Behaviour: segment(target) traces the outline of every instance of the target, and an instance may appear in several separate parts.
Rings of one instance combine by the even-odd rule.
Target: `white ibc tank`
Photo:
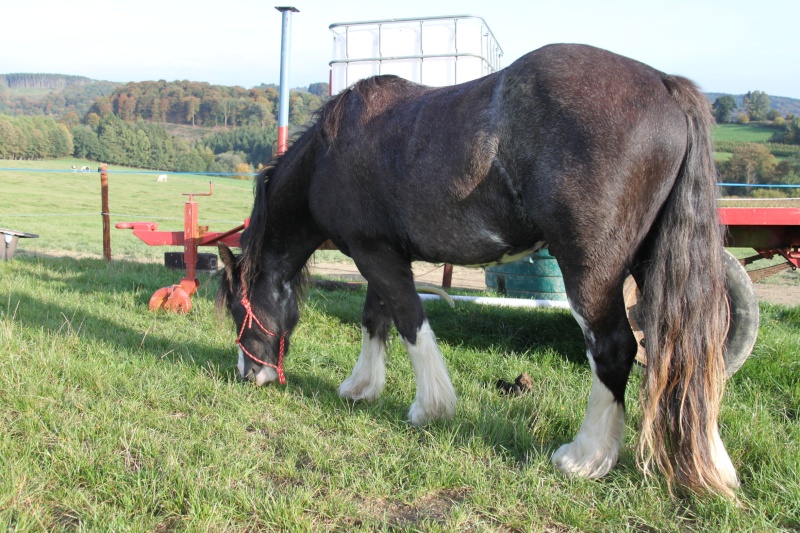
[[[480,17],[469,15],[341,23],[329,25],[334,37],[331,67],[331,94],[336,94],[361,79],[380,74],[394,74],[418,83],[433,86],[447,86],[472,80],[499,70],[502,50],[485,21]]]

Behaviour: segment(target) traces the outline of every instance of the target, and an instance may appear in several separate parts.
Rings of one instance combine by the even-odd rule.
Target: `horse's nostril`
[[[256,374],[253,369],[249,369],[247,373],[243,375],[239,372],[237,372],[237,377],[240,382],[245,383],[253,382],[255,380]]]

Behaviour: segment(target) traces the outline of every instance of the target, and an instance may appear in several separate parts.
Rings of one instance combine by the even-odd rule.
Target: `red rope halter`
[[[284,332],[280,336],[266,329],[263,325],[253,313],[251,303],[245,293],[242,298],[241,303],[245,309],[246,313],[243,323],[236,341],[236,343],[242,351],[245,354],[253,360],[263,366],[267,366],[275,369],[277,373],[279,382],[282,385],[286,383],[283,367],[283,361],[285,350],[285,339],[288,332]],[[251,328],[254,320],[262,331],[268,335],[280,339],[278,361],[277,365],[275,365],[259,359],[246,350],[241,341],[241,338],[246,328]]]

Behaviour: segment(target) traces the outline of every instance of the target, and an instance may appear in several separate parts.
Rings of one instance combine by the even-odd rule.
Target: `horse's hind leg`
[[[368,287],[366,299],[362,316],[362,349],[352,373],[339,387],[340,396],[356,400],[373,400],[379,396],[385,383],[385,372],[386,344],[392,321],[389,312],[371,283]]]
[[[560,447],[552,456],[554,466],[567,473],[592,478],[602,477],[616,464],[625,429],[624,392],[636,351],[636,343],[627,321],[622,296],[622,277],[608,281],[595,279],[587,274],[578,279],[565,273],[565,281],[572,311],[583,331],[587,349],[587,354],[592,372],[592,384],[586,413],[582,425],[573,441]]]
[[[368,280],[370,289],[374,288],[381,298],[394,322],[408,353],[416,379],[417,389],[415,399],[408,412],[409,422],[415,425],[421,425],[437,419],[452,417],[455,411],[456,397],[444,360],[438,348],[434,334],[426,319],[420,298],[416,292],[410,263],[392,251],[386,250],[381,253],[360,253],[356,250],[350,250],[362,275]]]

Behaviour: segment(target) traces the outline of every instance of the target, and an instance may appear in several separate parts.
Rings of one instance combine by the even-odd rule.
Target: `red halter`
[[[254,361],[264,366],[274,368],[277,372],[279,383],[283,385],[286,381],[283,368],[283,361],[285,349],[285,337],[288,332],[284,332],[280,336],[266,329],[257,318],[252,311],[251,303],[245,294],[242,298],[241,303],[245,309],[246,313],[243,323],[236,341],[236,343],[243,352]],[[278,364],[274,365],[265,361],[260,360],[245,349],[241,341],[241,339],[246,327],[251,329],[253,320],[260,327],[263,332],[270,336],[280,339],[279,353],[278,358]]]

